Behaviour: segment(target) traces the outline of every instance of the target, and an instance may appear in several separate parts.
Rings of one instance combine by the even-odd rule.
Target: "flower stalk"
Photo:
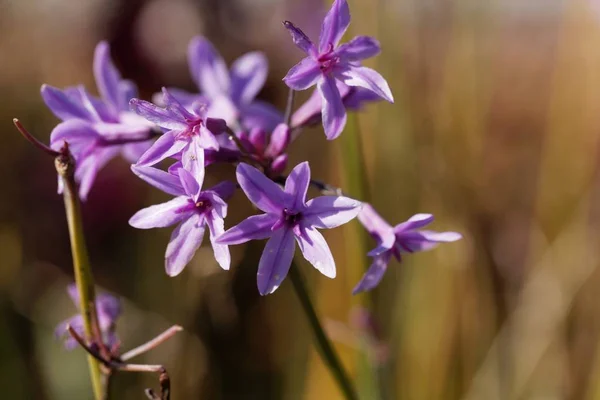
[[[94,337],[96,314],[94,285],[84,237],[79,198],[77,192],[74,175],[75,169],[75,164],[66,142],[60,153],[55,159],[55,168],[63,184],[64,189],[63,193],[71,246],[75,279],[77,289],[79,296],[81,314],[83,318],[85,338],[89,343]],[[88,361],[93,391],[95,400],[101,400],[104,395],[102,374],[98,360],[89,354]],[[98,338],[100,343],[102,338]]]
[[[291,280],[295,291],[306,315],[310,326],[313,332],[316,343],[316,347],[321,357],[333,375],[346,400],[358,400],[357,394],[350,379],[330,341],[327,337],[309,295],[302,276],[295,262],[292,263],[289,274]]]

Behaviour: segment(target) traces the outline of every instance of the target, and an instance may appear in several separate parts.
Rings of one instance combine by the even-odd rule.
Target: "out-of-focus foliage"
[[[397,101],[392,105],[381,103],[352,118],[340,140],[327,143],[320,131],[306,131],[294,150],[292,163],[308,158],[315,176],[345,187],[350,194],[370,201],[392,223],[420,211],[437,215],[435,229],[461,231],[465,240],[394,263],[373,295],[350,296],[350,291],[368,264],[364,253],[373,245],[356,224],[326,234],[338,264],[338,279],[328,281],[301,261],[320,309],[346,365],[351,369],[366,399],[447,399],[600,398],[598,344],[600,337],[600,245],[600,180],[599,173],[600,91],[600,8],[583,0],[350,0],[353,22],[350,34],[371,34],[382,42],[383,54],[370,62],[387,78]],[[0,381],[5,399],[58,399],[87,398],[89,383],[82,351],[66,352],[52,336],[55,324],[75,312],[64,290],[72,272],[64,214],[51,161],[20,138],[10,123],[16,116],[41,139],[47,139],[56,119],[44,107],[38,92],[42,82],[61,87],[82,82],[93,89],[91,69],[93,48],[100,39],[110,40],[114,57],[124,76],[136,80],[146,99],[163,85],[192,88],[184,56],[189,38],[200,33],[211,39],[229,61],[252,48],[266,51],[271,65],[270,80],[260,97],[282,107],[287,93],[280,79],[301,56],[279,22],[289,18],[315,38],[324,8],[320,1],[212,0],[0,1],[0,182]],[[169,230],[135,231],[126,222],[135,211],[164,197],[134,177],[125,163],[118,160],[102,171],[83,210],[94,273],[100,286],[124,297],[124,314],[118,330],[126,350],[178,322],[186,331],[142,358],[145,362],[164,363],[172,375],[174,399],[304,399],[339,398],[335,385],[311,345],[310,332],[288,281],[273,296],[259,297],[254,279],[261,244],[233,248],[233,270],[224,273],[215,263],[209,247],[203,247],[181,277],[167,278],[162,261]],[[156,376],[117,374],[112,389],[118,399],[142,399],[142,388],[156,385]],[[381,329],[375,343],[350,313],[361,305],[371,305]],[[251,211],[247,200],[236,194],[230,207],[229,227]],[[220,178],[232,175],[230,168],[210,168],[208,173]]]

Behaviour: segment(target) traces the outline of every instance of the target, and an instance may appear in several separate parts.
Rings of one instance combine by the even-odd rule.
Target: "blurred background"
[[[308,158],[315,177],[345,188],[350,195],[369,201],[393,224],[422,211],[437,216],[433,229],[463,232],[465,240],[392,263],[381,285],[369,295],[349,294],[369,263],[365,253],[374,245],[356,222],[326,233],[338,265],[338,278],[329,281],[302,260],[298,260],[329,333],[365,399],[600,399],[600,244],[600,142],[600,2],[586,0],[349,0],[353,20],[349,33],[373,35],[382,42],[383,54],[366,63],[386,76],[397,103],[377,103],[352,116],[342,138],[327,143],[320,128],[303,133],[292,153],[292,164]],[[91,67],[94,47],[103,38],[111,43],[113,58],[125,77],[135,80],[146,100],[163,85],[194,89],[186,63],[186,46],[193,35],[205,34],[229,62],[249,50],[264,50],[270,61],[270,79],[259,97],[284,107],[286,90],[280,79],[302,56],[280,24],[288,18],[316,39],[327,4],[319,0],[28,0],[0,0],[0,184],[0,386],[5,399],[91,399],[87,365],[80,349],[68,353],[54,336],[55,325],[76,312],[65,291],[73,277],[62,198],[57,195],[53,162],[23,140],[11,124],[16,116],[43,142],[58,121],[44,105],[38,92],[42,82],[61,87],[82,83],[95,92]],[[167,198],[132,175],[125,161],[117,160],[101,171],[83,211],[92,266],[99,289],[122,296],[125,310],[117,328],[125,350],[136,346],[176,323],[186,330],[139,360],[165,365],[171,375],[174,399],[338,399],[339,393],[313,347],[311,334],[289,280],[273,295],[261,298],[256,289],[256,267],[263,243],[232,247],[234,266],[226,273],[217,266],[209,246],[203,246],[187,269],[176,278],[167,278],[162,261],[170,229],[136,231],[126,223],[136,210]],[[118,373],[113,380],[112,399],[143,399],[143,388],[158,386],[154,375]],[[230,206],[229,227],[252,211],[247,200],[237,193]],[[213,182],[232,176],[231,166],[210,168]]]

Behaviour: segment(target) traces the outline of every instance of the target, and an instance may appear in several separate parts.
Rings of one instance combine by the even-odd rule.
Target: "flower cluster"
[[[175,226],[165,252],[165,268],[169,276],[179,275],[193,258],[208,228],[215,259],[224,271],[230,268],[229,246],[269,238],[258,265],[257,284],[261,295],[273,293],[282,283],[290,267],[297,243],[305,259],[324,275],[331,278],[336,277],[336,266],[328,245],[319,230],[338,227],[357,217],[379,243],[371,253],[373,264],[353,292],[373,289],[379,282],[392,255],[399,259],[401,253],[428,249],[437,243],[458,240],[460,235],[452,232],[440,233],[417,230],[433,220],[430,214],[419,214],[392,228],[369,205],[342,195],[323,196],[305,200],[312,181],[308,162],[299,163],[286,175],[289,146],[304,127],[322,122],[326,137],[332,141],[344,131],[347,110],[358,110],[366,103],[382,99],[393,103],[393,96],[385,79],[374,70],[361,65],[361,61],[380,53],[380,44],[372,37],[358,36],[343,44],[339,44],[351,21],[347,0],[335,0],[323,22],[317,45],[289,20],[283,24],[296,44],[307,56],[291,69],[282,80],[294,92],[317,86],[315,92],[294,113],[290,103],[286,114],[256,98],[268,76],[267,58],[261,52],[251,52],[237,59],[230,69],[208,40],[202,37],[192,38],[188,51],[189,71],[200,92],[191,93],[175,88],[163,88],[150,102],[136,98],[134,85],[120,76],[110,59],[108,45],[103,42],[96,47],[94,73],[101,98],[92,97],[83,87],[60,89],[44,85],[41,94],[49,108],[63,121],[51,133],[51,148],[59,148],[67,141],[76,160],[80,197],[86,197],[100,168],[119,152],[130,160],[133,173],[151,185],[174,197],[169,201],[139,210],[129,221],[131,226],[141,229]],[[226,231],[227,203],[239,187],[252,204],[265,214],[253,215]],[[205,167],[214,163],[236,165],[237,184],[225,181],[204,189]]]

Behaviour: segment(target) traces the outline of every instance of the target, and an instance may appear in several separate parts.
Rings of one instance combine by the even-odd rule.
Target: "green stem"
[[[55,160],[55,167],[62,181],[64,189],[63,194],[68,225],[71,247],[75,279],[80,302],[80,310],[83,318],[85,339],[89,342],[94,338],[94,321],[96,317],[94,285],[85,242],[79,199],[74,178],[75,164],[66,146]],[[89,354],[88,361],[95,400],[103,400],[104,392],[102,374],[99,361]]]
[[[326,335],[317,315],[310,298],[302,276],[295,263],[293,262],[290,269],[289,275],[304,311],[307,317],[314,334],[318,350],[323,360],[329,368],[342,392],[347,400],[357,400],[358,397],[352,383],[343,367],[335,350]]]

